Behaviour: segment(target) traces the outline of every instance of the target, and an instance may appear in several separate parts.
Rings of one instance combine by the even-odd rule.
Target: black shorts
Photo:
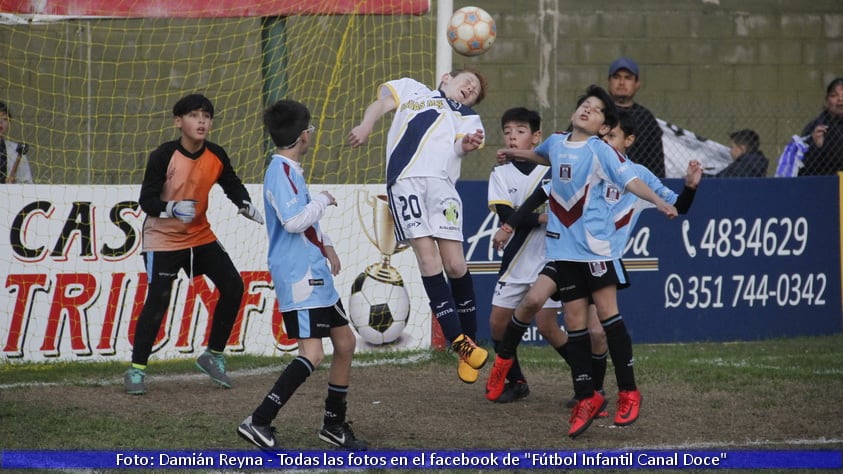
[[[188,277],[193,277],[197,275],[206,275],[216,284],[224,284],[227,278],[240,278],[240,275],[228,254],[218,240],[210,243],[190,248],[172,251],[147,251],[142,253],[146,271],[150,285],[161,282],[168,284],[177,278],[179,270],[183,270]]]
[[[629,286],[629,280],[626,270],[620,259],[609,261],[587,262],[563,261],[552,261],[547,263],[540,273],[547,276],[556,282],[560,297],[563,302],[567,302],[582,298],[590,298],[592,293],[607,286],[614,285],[621,289]]]
[[[330,337],[330,329],[347,325],[349,322],[340,299],[333,306],[294,310],[282,312],[283,319],[287,335],[291,338],[299,339],[314,338],[323,338]]]

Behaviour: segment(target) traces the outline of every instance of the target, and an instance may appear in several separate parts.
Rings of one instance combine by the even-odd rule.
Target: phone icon
[[[696,248],[690,243],[690,239],[688,234],[690,229],[690,222],[687,220],[683,220],[682,225],[682,236],[684,245],[687,252],[690,257],[693,258],[696,256]]]

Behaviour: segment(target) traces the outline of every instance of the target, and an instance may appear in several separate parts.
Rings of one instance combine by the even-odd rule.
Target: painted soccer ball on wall
[[[390,344],[398,340],[407,324],[410,312],[409,295],[400,278],[387,280],[376,278],[368,271],[364,271],[355,280],[352,286],[348,309],[350,321],[357,332],[365,342],[375,345]]]

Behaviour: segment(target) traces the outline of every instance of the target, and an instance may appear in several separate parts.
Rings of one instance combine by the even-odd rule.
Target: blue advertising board
[[[843,331],[843,309],[841,305],[841,229],[839,181],[837,177],[808,177],[795,179],[752,178],[732,179],[704,179],[698,190],[691,211],[670,221],[654,209],[643,212],[624,253],[624,261],[633,286],[619,292],[619,307],[635,343],[747,340],[829,334]],[[489,340],[488,316],[500,258],[491,246],[491,237],[499,224],[487,205],[487,182],[467,181],[457,185],[463,199],[466,256],[474,278],[478,304],[478,340]],[[682,180],[665,180],[665,184],[679,192],[683,184]],[[533,329],[525,337],[525,343],[540,342],[540,338]]]

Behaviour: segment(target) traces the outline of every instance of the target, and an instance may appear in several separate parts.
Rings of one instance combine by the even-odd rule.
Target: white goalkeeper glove
[[[243,215],[249,219],[254,221],[260,224],[264,224],[264,218],[255,206],[249,201],[244,200],[243,202],[244,206],[239,209],[238,213]]]
[[[196,212],[196,200],[184,200],[180,201],[167,201],[166,210],[160,217],[175,218],[186,224],[190,223],[195,218]]]

